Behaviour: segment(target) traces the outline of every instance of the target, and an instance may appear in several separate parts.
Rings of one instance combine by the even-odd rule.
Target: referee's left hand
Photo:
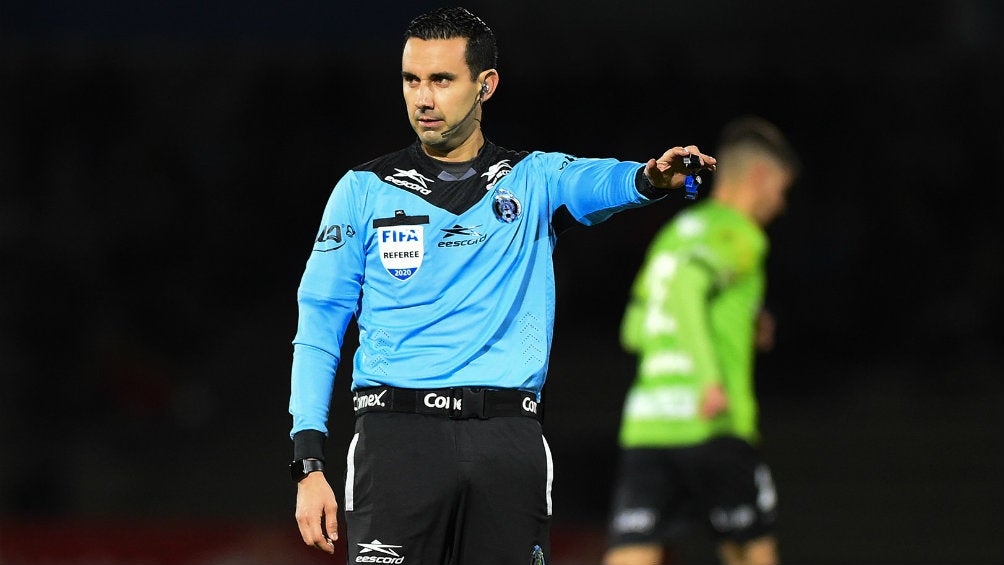
[[[687,176],[695,174],[700,170],[715,171],[717,161],[713,156],[702,154],[696,145],[690,145],[685,147],[678,146],[669,149],[657,159],[650,159],[646,164],[644,173],[653,186],[665,189],[678,189],[683,187]],[[683,158],[689,155],[695,155],[699,157],[702,165],[700,169],[688,169],[683,162]]]
[[[302,537],[306,545],[314,547],[330,554],[334,554],[334,541],[338,539],[337,520],[337,512],[338,506],[333,492],[322,471],[317,471],[309,474],[297,484],[297,492],[295,517]]]

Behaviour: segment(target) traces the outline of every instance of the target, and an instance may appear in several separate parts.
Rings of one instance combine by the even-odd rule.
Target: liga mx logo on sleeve
[[[394,277],[403,281],[408,279],[418,271],[422,263],[424,255],[424,227],[420,225],[392,225],[378,228],[377,235],[378,246],[381,260],[384,267]]]

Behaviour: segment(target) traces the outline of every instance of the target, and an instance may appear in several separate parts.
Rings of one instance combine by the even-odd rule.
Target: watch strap
[[[304,479],[309,474],[316,471],[324,471],[324,462],[319,459],[299,459],[292,462],[289,466],[292,480],[297,483]]]

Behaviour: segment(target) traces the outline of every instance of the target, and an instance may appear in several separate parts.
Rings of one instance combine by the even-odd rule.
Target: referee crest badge
[[[394,277],[403,281],[408,279],[418,271],[422,263],[424,255],[424,227],[420,225],[397,225],[377,228],[378,249],[383,266]]]
[[[418,270],[422,263],[424,255],[424,225],[429,223],[428,215],[414,216],[409,216],[402,210],[396,210],[393,217],[374,219],[372,226],[376,231],[378,250],[382,264],[393,277],[403,281],[412,277]]]
[[[519,217],[522,211],[522,205],[512,192],[503,188],[497,188],[495,192],[493,200],[493,210],[498,220],[505,223],[512,223]]]

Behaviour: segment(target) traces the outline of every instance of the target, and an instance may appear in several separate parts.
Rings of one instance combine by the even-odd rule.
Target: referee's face
[[[462,157],[466,155],[453,155],[454,150],[469,145],[473,146],[472,159],[481,144],[480,138],[474,140],[473,134],[480,131],[478,127],[480,118],[480,83],[472,78],[465,60],[467,38],[424,40],[410,37],[405,44],[402,59],[403,91],[410,122],[422,143],[433,155]]]

